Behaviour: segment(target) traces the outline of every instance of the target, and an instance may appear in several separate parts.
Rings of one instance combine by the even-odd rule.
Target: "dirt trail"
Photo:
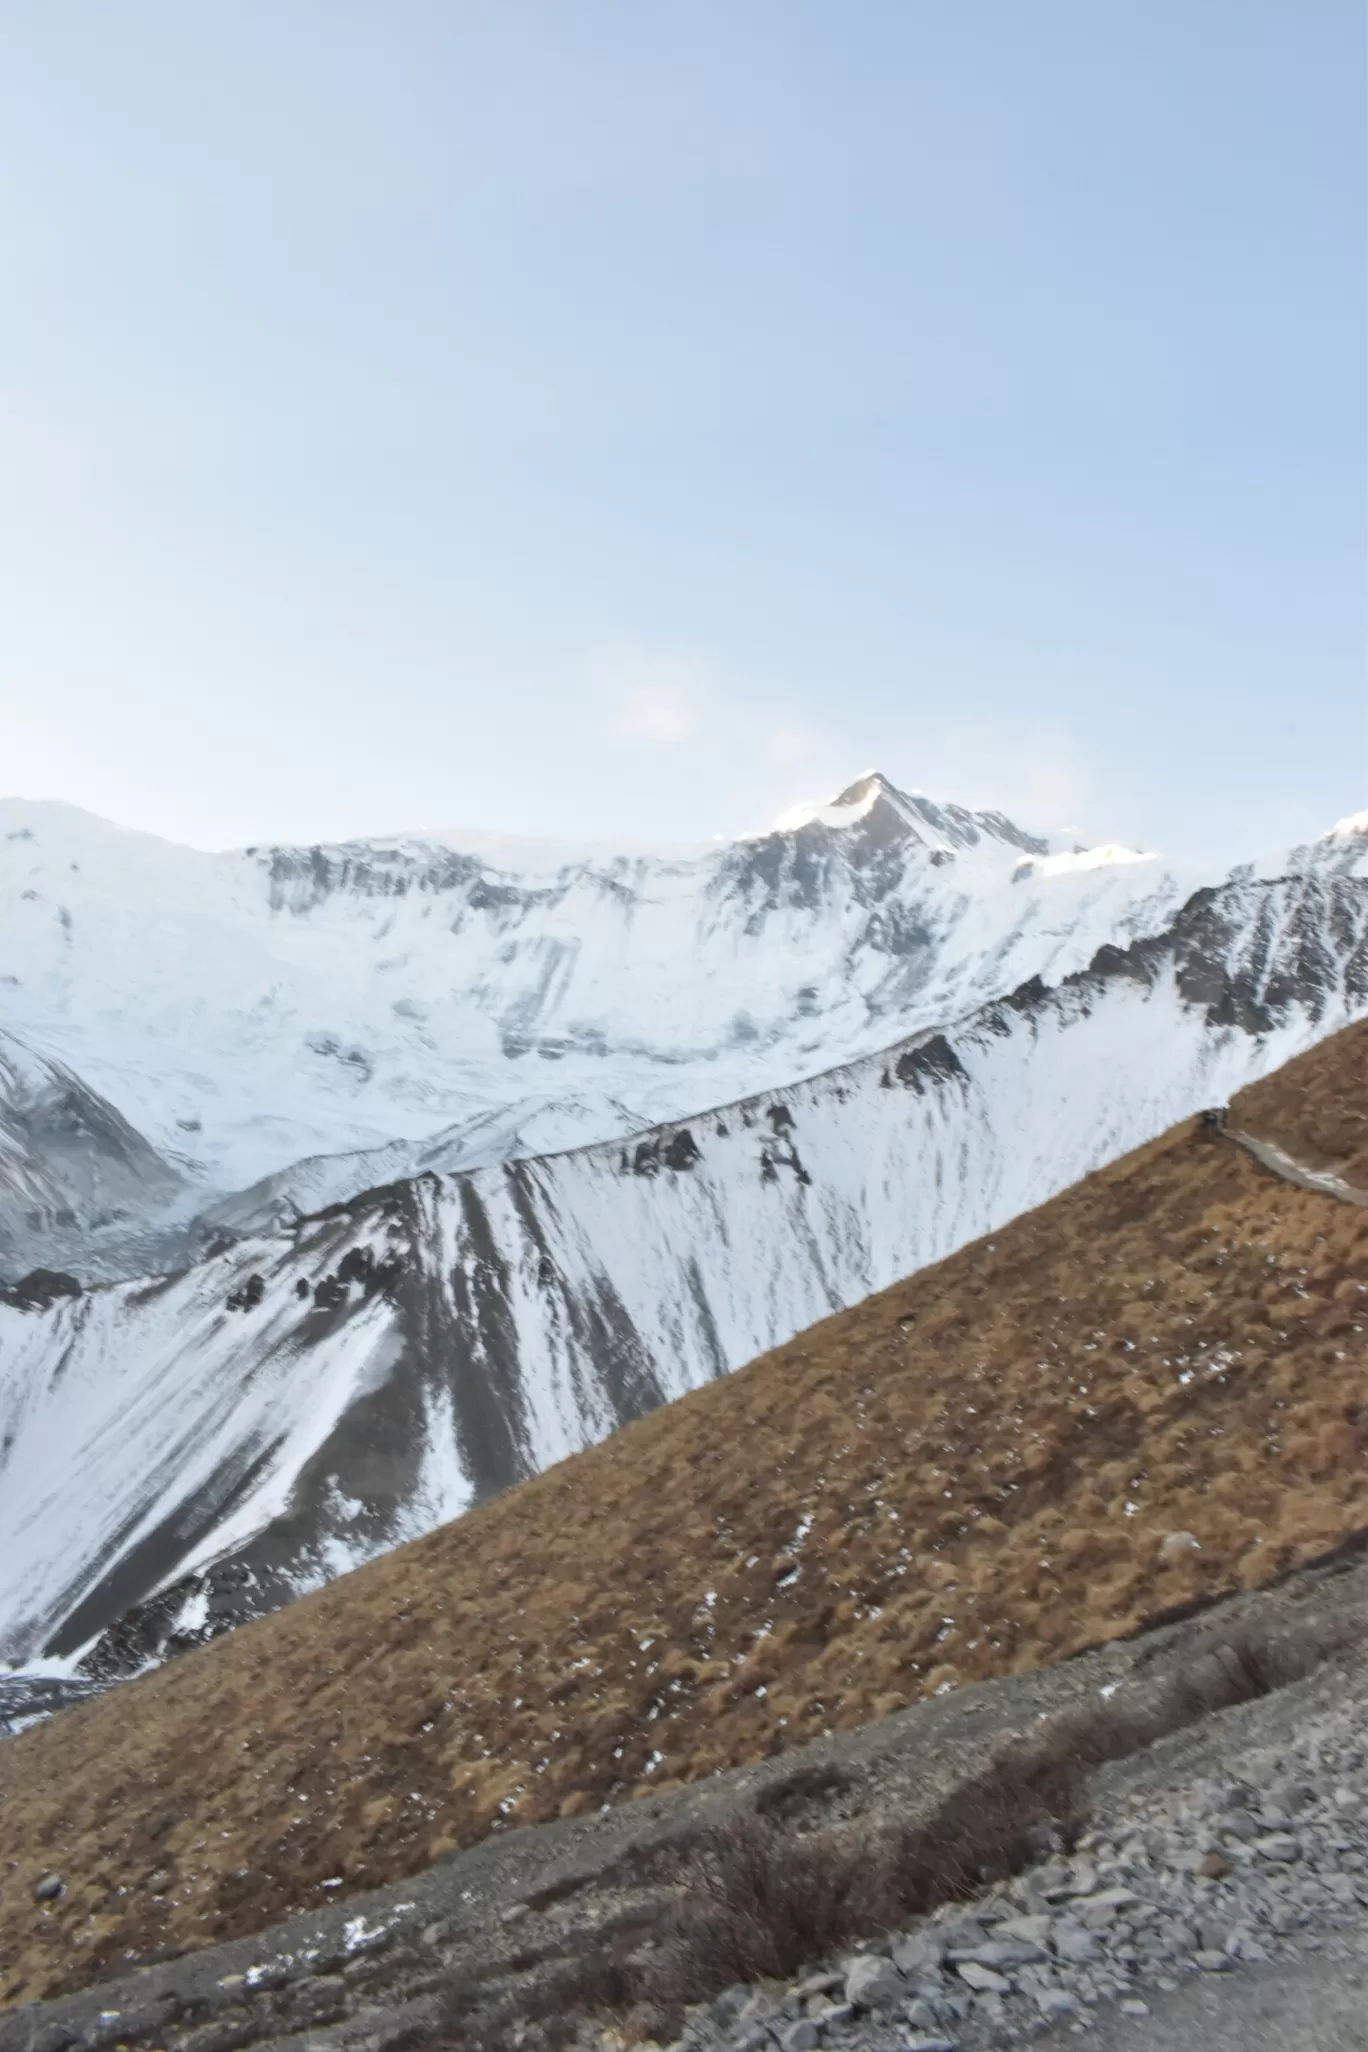
[[[1340,1201],[1363,1208],[1368,1208],[1368,1191],[1357,1189],[1332,1172],[1314,1169],[1296,1160],[1277,1144],[1227,1126],[1222,1129],[1228,1138],[1285,1181],[1295,1186],[1334,1197]]]

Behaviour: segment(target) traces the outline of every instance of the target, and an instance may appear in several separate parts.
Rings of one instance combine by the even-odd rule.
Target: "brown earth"
[[[0,1993],[8,2003],[85,1985],[134,1959],[258,1929],[295,1908],[405,1874],[500,1827],[575,1812],[767,1755],[829,1728],[849,1728],[956,1682],[1047,1663],[1192,1598],[1263,1582],[1368,1524],[1367,1213],[1279,1180],[1226,1139],[1188,1122],[1005,1228],[441,1530],[236,1634],[0,1746]],[[1364,1180],[1368,1023],[1347,1030],[1236,1099],[1230,1121],[1321,1167]],[[63,1898],[39,1907],[32,1886],[48,1867],[69,1877]],[[1192,1533],[1201,1547],[1160,1547],[1171,1533]]]

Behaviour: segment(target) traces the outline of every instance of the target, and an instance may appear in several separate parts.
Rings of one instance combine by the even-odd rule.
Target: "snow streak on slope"
[[[615,854],[519,843],[458,846],[438,835],[208,856],[128,833],[62,806],[0,803],[0,1026],[78,1072],[209,1205],[266,1179],[266,1187],[227,1213],[241,1226],[430,1162],[448,1170],[622,1134],[852,1059],[916,1028],[958,1015],[1038,974],[1053,981],[1086,964],[1099,944],[1159,931],[1198,881],[1126,850],[1056,851],[1004,818],[908,797],[873,775],[781,830],[696,852]],[[348,1154],[369,1159],[323,1167],[320,1157]]]
[[[447,1517],[1020,1213],[1199,1106],[1219,1100],[1368,1008],[1368,885],[1306,877],[1198,893],[1163,936],[1100,951],[1092,967],[1051,990],[1037,980],[942,1032],[917,1034],[880,1055],[619,1143],[397,1184],[158,1283],[107,1287],[39,1311],[0,1306],[0,1645],[10,1659],[76,1653],[134,1605],[143,1605],[103,1649],[110,1660],[156,1650],[174,1631],[205,1632],[270,1606]]]

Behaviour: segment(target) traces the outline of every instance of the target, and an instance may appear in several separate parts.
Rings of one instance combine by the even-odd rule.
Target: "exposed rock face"
[[[1036,980],[946,1032],[919,1035],[875,1057],[631,1140],[459,1174],[404,1180],[301,1221],[293,1232],[238,1241],[179,1276],[97,1290],[38,1309],[0,1307],[0,1614],[7,1657],[76,1653],[102,1636],[99,1665],[124,1667],[273,1606],[490,1495],[1018,1214],[1186,1114],[1225,1097],[1368,1007],[1368,885],[1308,877],[1199,893],[1164,935],[1101,951],[1093,967],[1051,990]]]
[[[0,1277],[71,1262],[85,1269],[105,1245],[116,1245],[129,1259],[157,1257],[162,1243],[143,1228],[147,1218],[164,1216],[186,1189],[185,1178],[112,1106],[62,1063],[44,1058],[15,1037],[0,1031]]]

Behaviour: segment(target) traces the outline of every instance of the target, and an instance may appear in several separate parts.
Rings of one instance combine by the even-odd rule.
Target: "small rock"
[[[904,1975],[913,1976],[938,1967],[945,1950],[944,1935],[929,1926],[919,1931],[896,1938],[893,1943],[891,1956],[894,1964]]]
[[[956,2052],[955,2041],[940,2035],[928,2036],[919,2034],[908,2041],[906,2052]]]
[[[1073,1905],[1077,1911],[1083,1911],[1104,1908],[1119,1910],[1136,1904],[1139,1899],[1133,1890],[1123,1886],[1114,1886],[1108,1889],[1096,1891],[1085,1899],[1081,1899]]]
[[[145,1885],[149,1893],[155,1896],[166,1893],[173,1886],[173,1876],[170,1871],[164,1868],[158,1868],[148,1875]]]
[[[499,1912],[499,1920],[505,1926],[514,1924],[529,1914],[529,1905],[525,1902],[517,1902],[503,1908]]]
[[[984,1920],[976,1915],[970,1914],[956,1917],[938,1927],[935,1932],[944,1950],[968,1949],[982,1941],[984,1937]]]
[[[1134,1904],[1137,1898],[1129,1891],[1117,1888],[1075,1902],[1070,1908],[1087,1929],[1101,1929],[1113,1924],[1122,1910]]]
[[[940,2008],[937,2000],[920,1996],[905,2006],[903,2014],[908,2025],[915,2030],[934,2032],[940,2020]]]
[[[1033,1988],[1031,1992],[1042,2015],[1048,2017],[1074,2014],[1080,2008],[1078,1998],[1072,1993],[1062,1988],[1047,1986]]]
[[[962,1960],[973,1962],[995,1969],[1039,1962],[1048,1957],[1040,1944],[1017,1940],[990,1939],[964,1951],[956,1951],[949,1956],[956,1965]]]
[[[735,2023],[751,1992],[744,1983],[734,1983],[720,1992],[708,2007],[707,2014],[719,2030],[726,2031]]]
[[[956,1970],[963,1981],[977,1993],[992,1993],[1001,1995],[1011,1992],[1011,1982],[1001,1974],[975,1960],[966,1959],[958,1962]]]
[[[1095,1933],[1077,1924],[1062,1922],[1053,1931],[1052,1943],[1057,1957],[1071,1964],[1084,1964],[1102,1957],[1102,1945]]]
[[[1024,1943],[1044,1945],[1048,1938],[1051,1926],[1050,1916],[1042,1915],[1019,1915],[1008,1917],[997,1925],[996,1933],[999,1938],[1019,1940]]]
[[[1265,1859],[1275,1863],[1290,1863],[1300,1858],[1302,1849],[1299,1839],[1291,1833],[1274,1832],[1253,1840],[1254,1851]]]
[[[1163,1565],[1171,1565],[1201,1549],[1200,1542],[1190,1531],[1176,1530],[1165,1535],[1158,1548],[1158,1558]]]
[[[794,1986],[791,1992],[801,1999],[828,1994],[843,1984],[844,1975],[839,1972],[828,1971],[805,1975],[801,1981]]]
[[[1122,2000],[1119,2006],[1120,2012],[1124,2015],[1135,2017],[1147,2016],[1150,2012],[1148,2004],[1136,1997],[1127,1997]]]
[[[848,1963],[844,1990],[846,2001],[858,2009],[890,2009],[900,2002],[904,1993],[904,1985],[900,1975],[890,1961],[877,1956],[864,1955]]]
[[[1203,1857],[1197,1869],[1198,1875],[1207,1879],[1218,1880],[1227,1877],[1231,1870],[1229,1861],[1219,1852],[1211,1851]]]
[[[1203,1971],[1210,1972],[1229,1971],[1232,1963],[1225,1951],[1203,1948],[1193,1954],[1194,1963]]]
[[[67,1883],[64,1876],[55,1872],[49,1872],[41,1877],[34,1886],[33,1893],[35,1901],[43,1902],[59,1899],[65,1891]]]
[[[779,2038],[780,2052],[814,2052],[820,2041],[820,2036],[817,2026],[808,2017],[802,2017],[791,2023],[781,2031]]]

